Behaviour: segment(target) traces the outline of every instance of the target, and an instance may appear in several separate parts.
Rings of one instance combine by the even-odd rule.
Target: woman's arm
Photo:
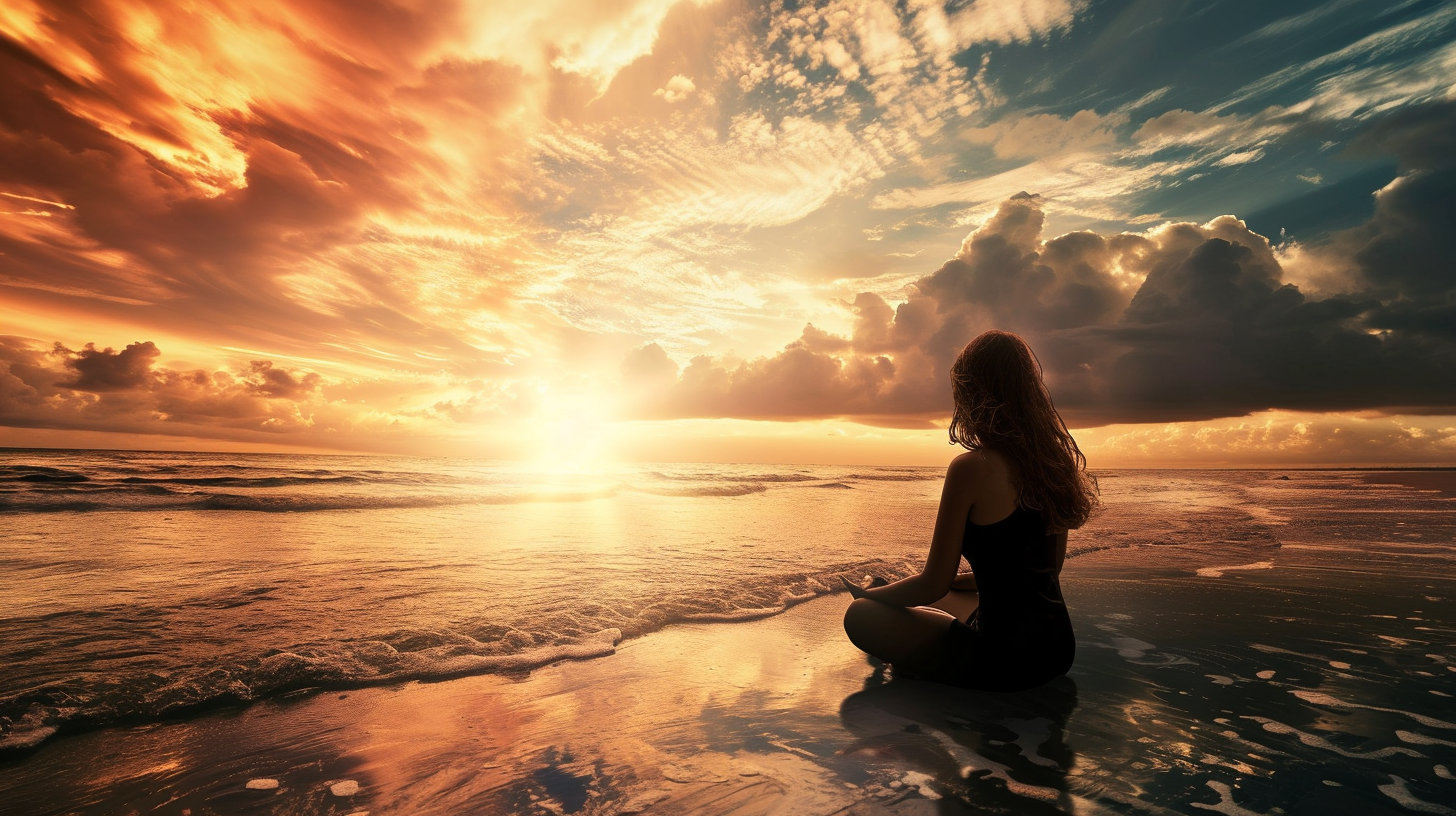
[[[868,598],[897,606],[916,606],[930,604],[945,596],[957,574],[967,519],[973,500],[974,487],[981,462],[973,451],[955,458],[947,470],[930,549],[925,566],[920,573],[881,587],[863,589],[850,585],[853,596]]]

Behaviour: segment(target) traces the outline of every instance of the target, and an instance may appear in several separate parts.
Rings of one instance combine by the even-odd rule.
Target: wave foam
[[[266,648],[251,655],[230,655],[199,663],[108,673],[76,667],[68,677],[42,682],[0,698],[0,754],[30,750],[57,734],[183,715],[223,706],[246,704],[302,689],[341,689],[416,680],[436,680],[473,674],[522,672],[560,661],[595,658],[611,654],[623,639],[641,636],[676,623],[745,621],[776,615],[801,602],[842,590],[840,577],[856,579],[868,572],[892,580],[916,569],[914,562],[876,559],[833,566],[821,571],[768,576],[715,588],[686,590],[639,608],[586,604],[568,612],[511,622],[465,621],[437,629],[405,629],[334,640]],[[138,611],[128,608],[107,612],[84,612],[73,622],[50,620],[52,629],[74,626],[95,632],[100,614],[134,618]],[[247,590],[236,597],[211,599],[205,606],[227,608],[256,600],[272,587]]]

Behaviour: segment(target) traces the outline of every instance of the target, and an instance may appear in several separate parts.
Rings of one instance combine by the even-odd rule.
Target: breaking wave
[[[914,562],[873,559],[835,565],[818,572],[787,573],[727,584],[708,592],[696,587],[642,606],[588,603],[560,612],[507,622],[466,620],[435,627],[414,627],[314,642],[272,644],[250,653],[195,657],[170,664],[98,672],[96,663],[79,667],[67,677],[46,679],[0,698],[0,753],[28,750],[57,734],[187,715],[212,708],[249,703],[300,689],[344,689],[414,680],[437,680],[473,674],[522,672],[560,661],[593,658],[611,654],[623,639],[637,637],[676,623],[750,620],[778,614],[796,604],[841,590],[841,577],[862,582],[867,574],[893,579],[910,573]],[[139,610],[129,606],[10,620],[5,626],[45,633],[26,646],[41,648],[69,634],[80,637],[133,627],[138,616],[157,618],[170,614],[168,609]],[[194,600],[189,606],[225,611],[268,601],[276,587],[266,586],[237,592],[230,596]],[[157,660],[160,654],[107,655],[116,659],[143,655]]]

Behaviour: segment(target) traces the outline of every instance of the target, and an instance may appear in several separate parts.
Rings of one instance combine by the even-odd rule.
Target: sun
[[[551,472],[576,473],[600,470],[617,464],[616,445],[619,424],[613,420],[620,397],[610,389],[595,387],[573,387],[544,383],[537,386],[538,408],[522,430],[529,437],[524,440],[528,461],[537,469]]]

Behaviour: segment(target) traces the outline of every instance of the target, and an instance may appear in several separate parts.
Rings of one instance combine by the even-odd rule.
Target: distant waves
[[[58,512],[215,510],[220,511],[299,512],[425,508],[459,505],[591,501],[628,493],[689,497],[733,497],[759,493],[777,487],[851,488],[854,482],[930,481],[941,478],[940,468],[897,468],[851,473],[822,468],[817,472],[736,472],[729,468],[690,467],[674,471],[640,468],[585,474],[534,474],[527,470],[487,467],[408,468],[416,460],[392,460],[396,468],[350,468],[348,457],[332,457],[334,468],[297,470],[284,466],[287,458],[240,465],[210,454],[92,455],[68,458],[67,467],[26,464],[0,465],[0,513]]]

